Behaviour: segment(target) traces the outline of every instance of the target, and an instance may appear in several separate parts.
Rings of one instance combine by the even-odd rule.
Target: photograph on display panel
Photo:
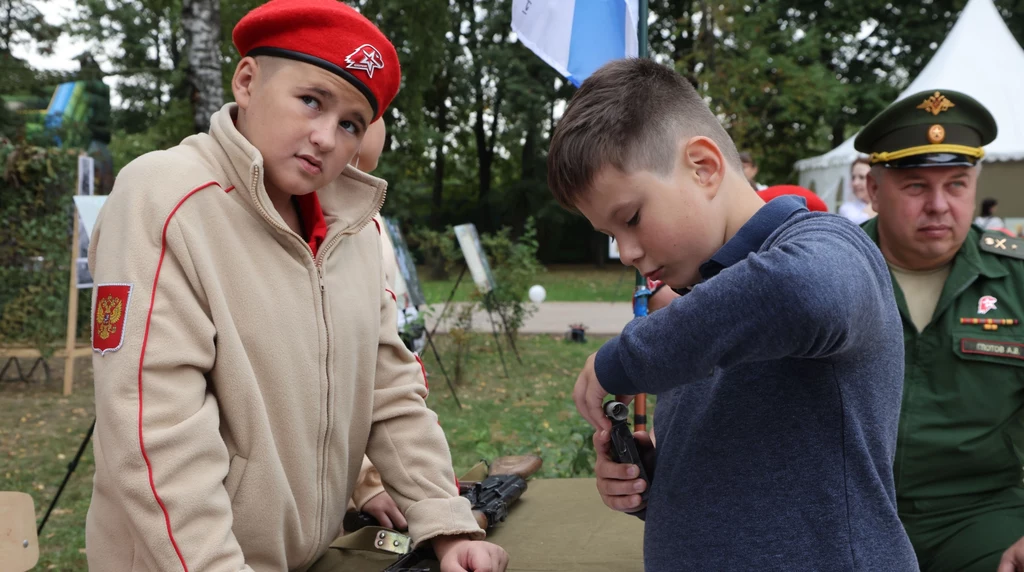
[[[77,288],[82,289],[90,289],[93,285],[93,280],[88,268],[88,252],[92,228],[103,201],[106,197],[93,196],[95,188],[95,162],[93,158],[87,155],[79,155],[78,160],[78,172],[75,202],[79,215],[79,246],[76,260],[77,270]],[[94,201],[83,208],[87,209],[88,215],[83,213],[79,204],[79,197],[90,199],[101,199],[98,203]],[[86,219],[87,216],[91,217],[87,223]],[[93,205],[98,205],[93,209]]]
[[[420,284],[414,258],[412,256],[398,224],[393,218],[382,217],[385,223],[385,227],[392,242],[400,274],[405,283],[406,290],[411,306],[418,308],[426,303]]]
[[[486,294],[495,288],[495,281],[474,224],[470,223],[453,227],[467,265],[475,284],[481,293]]]

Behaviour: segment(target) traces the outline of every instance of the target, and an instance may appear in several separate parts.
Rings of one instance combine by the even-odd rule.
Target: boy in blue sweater
[[[892,469],[901,401],[904,359],[901,325],[886,264],[876,247],[858,227],[838,216],[809,212],[799,198],[781,197],[765,204],[745,180],[737,148],[693,87],[678,74],[649,60],[631,59],[610,62],[586,80],[572,99],[553,136],[548,160],[549,186],[562,206],[582,212],[595,228],[616,238],[622,262],[687,294],[651,316],[633,322],[588,359],[573,391],[578,410],[594,427],[599,491],[608,507],[644,516],[646,570],[755,570],[916,571],[915,555],[897,515]],[[648,504],[642,504],[638,493],[645,488],[635,466],[612,463],[608,457],[608,428],[601,404],[608,393],[627,401],[636,393],[657,393],[657,444],[648,473],[653,475]],[[650,438],[638,432],[639,443],[651,447]]]

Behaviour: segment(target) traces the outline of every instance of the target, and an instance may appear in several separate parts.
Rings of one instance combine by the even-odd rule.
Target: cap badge
[[[376,48],[369,44],[363,44],[346,57],[346,67],[350,69],[364,70],[371,79],[374,71],[384,67],[384,61],[382,56]]]
[[[945,131],[942,125],[936,124],[929,128],[928,133],[928,138],[930,143],[934,144],[938,144],[943,142],[945,138]]]
[[[924,100],[921,104],[917,106],[917,109],[922,109],[935,115],[945,111],[956,106],[951,101],[937,91],[932,96]]]

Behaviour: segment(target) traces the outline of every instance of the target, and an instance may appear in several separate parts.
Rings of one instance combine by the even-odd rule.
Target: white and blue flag
[[[513,0],[512,28],[519,40],[577,87],[598,68],[609,61],[638,55],[637,29],[638,21],[638,0]]]

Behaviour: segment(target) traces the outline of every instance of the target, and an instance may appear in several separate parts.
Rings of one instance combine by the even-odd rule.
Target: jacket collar
[[[967,234],[963,243],[954,258],[954,270],[958,269],[975,276],[980,275],[989,278],[999,278],[1007,275],[1007,271],[995,257],[982,255],[979,246],[981,235],[979,228],[972,225]],[[863,229],[876,245],[880,245],[878,230],[877,216],[861,225]]]
[[[932,320],[951,306],[955,299],[981,276],[991,279],[1005,276],[1009,273],[994,256],[982,255],[978,245],[982,234],[977,227],[971,226],[963,243],[953,259],[952,267],[935,307]],[[905,297],[897,281],[893,278],[892,282],[898,308],[906,323],[913,324]],[[879,240],[876,216],[861,225],[871,240],[878,246]],[[917,331],[914,327],[910,331]]]
[[[213,159],[229,177],[237,190],[267,220],[281,229],[288,228],[270,201],[264,183],[265,172],[262,155],[235,127],[234,119],[237,114],[237,103],[228,103],[212,115],[209,138],[199,138],[201,142],[209,141],[207,152],[212,152]],[[387,183],[383,180],[364,173],[348,165],[340,176],[317,192],[331,234],[341,233],[348,234],[358,232],[380,211],[386,196]]]

